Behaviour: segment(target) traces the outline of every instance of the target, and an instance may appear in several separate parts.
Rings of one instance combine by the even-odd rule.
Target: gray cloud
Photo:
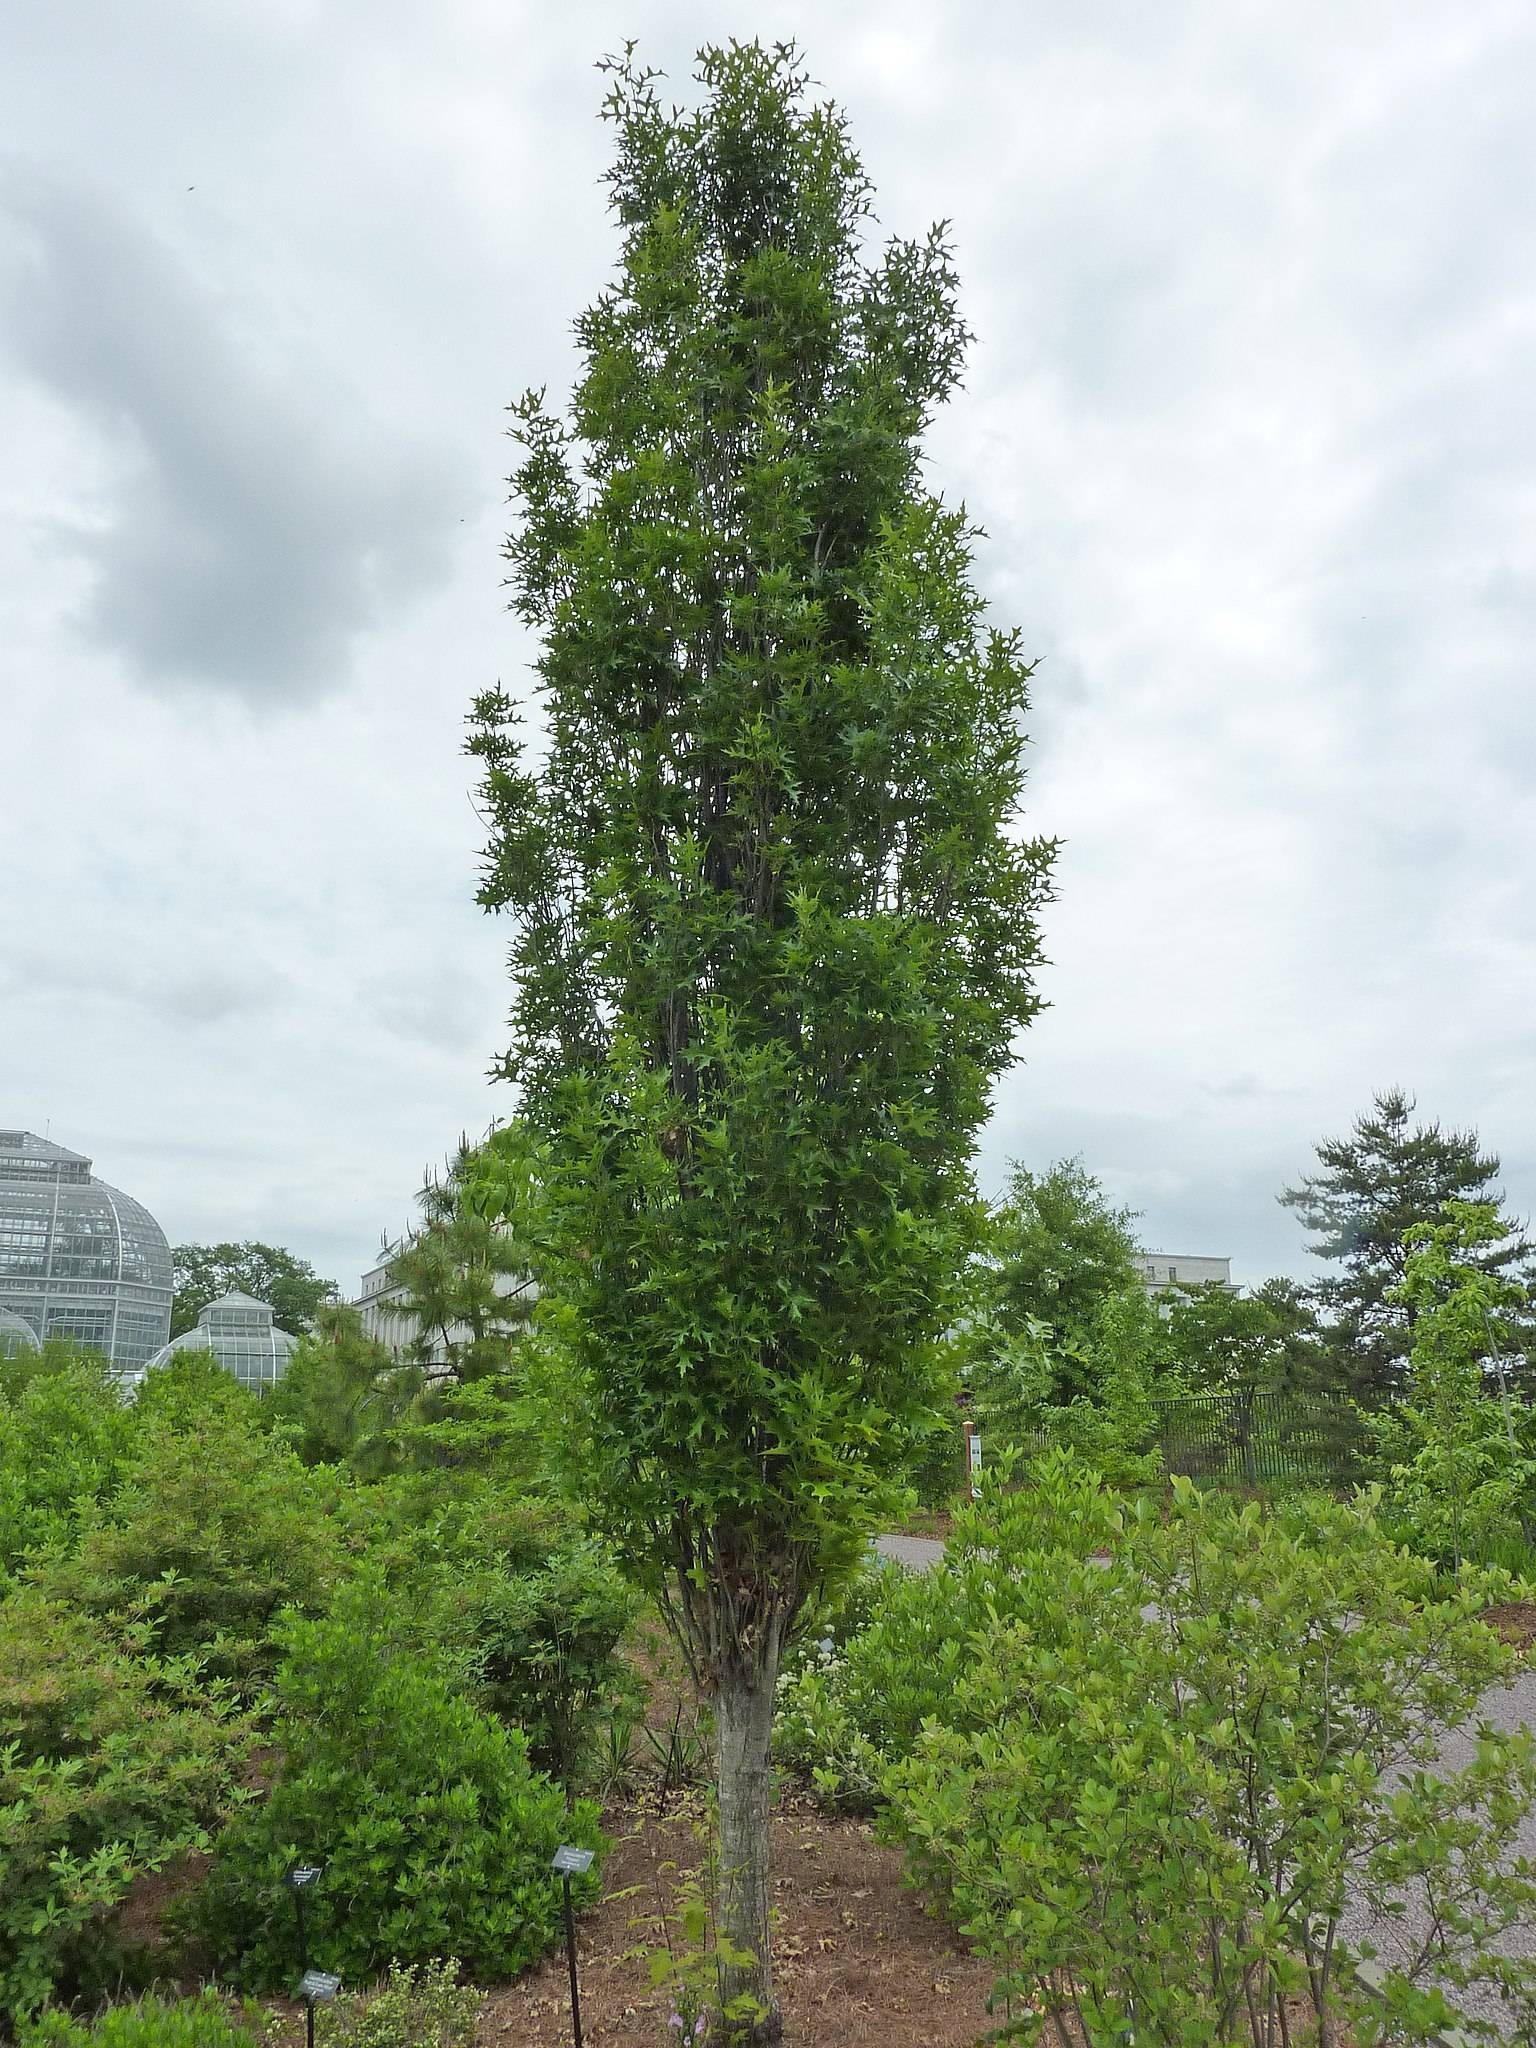
[[[399,599],[441,577],[447,496],[444,469],[392,431],[368,430],[343,379],[321,359],[300,353],[274,363],[165,244],[97,192],[25,166],[11,166],[0,195],[22,242],[8,311],[12,345],[29,373],[90,424],[106,446],[111,472],[97,517],[61,530],[62,543],[90,566],[93,581],[79,624],[154,689],[206,685],[265,702],[301,702],[341,687],[348,678],[353,640]]]

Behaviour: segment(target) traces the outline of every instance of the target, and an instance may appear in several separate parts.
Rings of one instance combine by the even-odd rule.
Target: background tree
[[[489,1218],[462,1196],[475,1164],[475,1150],[463,1138],[444,1175],[428,1175],[419,1196],[423,1220],[391,1262],[391,1277],[403,1293],[387,1307],[398,1321],[404,1353],[430,1383],[462,1384],[510,1372],[515,1348],[528,1329],[537,1295],[527,1248],[502,1219]]]
[[[1418,1223],[1405,1236],[1405,1277],[1396,1293],[1415,1312],[1404,1400],[1369,1420],[1369,1431],[1390,1499],[1415,1546],[1459,1569],[1467,1554],[1486,1557],[1490,1547],[1515,1542],[1528,1530],[1536,1467],[1529,1453],[1530,1411],[1524,1404],[1497,1397],[1489,1386],[1489,1361],[1508,1346],[1508,1325],[1527,1310],[1524,1286],[1486,1267],[1482,1255],[1502,1244],[1508,1228],[1494,1204],[1451,1201],[1440,1224]]]
[[[548,1153],[549,1265],[570,1304],[576,1361],[589,1391],[594,1510],[664,1611],[715,1711],[719,1764],[719,1926],[729,1945],[721,2000],[751,1999],[761,2040],[778,2035],[769,1961],[768,1742],[779,1654],[809,1595],[854,1566],[935,1403],[925,1364],[947,1320],[975,1213],[969,1164],[992,1081],[1037,1005],[1031,977],[1052,849],[1015,835],[1027,671],[1014,636],[986,632],[970,575],[971,529],[922,488],[918,439],[960,377],[965,338],[945,233],[865,252],[871,189],[835,107],[812,105],[795,51],[734,45],[701,53],[699,110],[671,110],[629,55],[610,66],[611,201],[623,238],[618,277],[577,324],[585,364],[567,423],[531,395],[516,406],[521,524],[509,546],[515,609],[541,633],[548,753],[530,768],[502,691],[477,701],[472,728],[492,833],[481,901],[516,913],[514,1042],[504,1064]],[[491,1153],[483,1201],[506,1208]]]
[[[1145,1298],[1132,1211],[1114,1206],[1080,1159],[1065,1159],[1038,1175],[1014,1161],[1002,1199],[994,1205],[975,1266],[977,1307],[1008,1339],[1016,1338],[1037,1325],[1053,1364],[1049,1398],[1057,1403],[1095,1394],[1101,1376],[1097,1364],[1106,1311],[1123,1297]]]
[[[310,1325],[321,1305],[339,1298],[335,1283],[321,1277],[307,1261],[282,1248],[251,1240],[238,1243],[176,1246],[172,1253],[175,1288],[171,1326],[172,1337],[194,1327],[202,1308],[229,1291],[243,1292],[271,1306],[279,1328],[298,1336]]]
[[[1156,1348],[1159,1374],[1170,1387],[1200,1395],[1250,1388],[1309,1396],[1330,1392],[1330,1356],[1307,1290],[1286,1279],[1271,1279],[1251,1293],[1238,1293],[1218,1284],[1170,1291],[1159,1326]]]
[[[265,1420],[284,1431],[304,1464],[347,1463],[363,1478],[375,1478],[398,1461],[392,1433],[420,1391],[423,1376],[415,1366],[401,1363],[387,1347],[368,1335],[359,1312],[348,1304],[330,1302],[318,1310],[313,1328],[300,1337],[283,1375],[264,1402]]]
[[[1339,1269],[1316,1284],[1315,1295],[1327,1318],[1327,1340],[1335,1355],[1337,1376],[1366,1404],[1380,1403],[1401,1389],[1419,1305],[1414,1294],[1400,1292],[1407,1273],[1406,1236],[1415,1224],[1437,1224],[1448,1201],[1469,1200],[1502,1206],[1498,1155],[1482,1152],[1476,1131],[1443,1130],[1438,1123],[1414,1124],[1415,1099],[1398,1088],[1380,1094],[1343,1139],[1324,1140],[1316,1149],[1322,1170],[1278,1196],[1315,1235],[1309,1250]],[[1501,1216],[1499,1233],[1476,1249],[1475,1261],[1482,1272],[1519,1279],[1532,1273],[1536,1250],[1522,1225]],[[1523,1353],[1529,1349],[1528,1329],[1511,1332]]]

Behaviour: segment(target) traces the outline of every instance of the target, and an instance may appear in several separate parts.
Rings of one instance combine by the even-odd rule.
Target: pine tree
[[[1315,1295],[1328,1320],[1327,1339],[1336,1356],[1338,1378],[1358,1399],[1375,1405],[1402,1390],[1418,1307],[1415,1295],[1400,1292],[1407,1275],[1406,1235],[1415,1226],[1441,1223],[1446,1203],[1457,1200],[1503,1205],[1498,1155],[1483,1152],[1476,1131],[1445,1130],[1437,1123],[1413,1124],[1416,1099],[1397,1088],[1376,1096],[1372,1110],[1358,1117],[1348,1137],[1323,1141],[1316,1149],[1322,1169],[1278,1197],[1315,1235],[1310,1251],[1340,1269],[1316,1284]],[[1536,1251],[1522,1224],[1501,1216],[1501,1230],[1476,1249],[1475,1264],[1487,1274],[1515,1279],[1532,1272]]]
[[[870,189],[838,109],[813,103],[795,50],[734,45],[701,53],[697,111],[669,107],[630,54],[608,66],[618,153],[609,184],[623,243],[617,278],[576,325],[585,366],[566,422],[529,396],[516,409],[521,520],[509,547],[515,608],[538,632],[547,751],[526,755],[505,693],[482,696],[471,725],[491,835],[481,901],[516,915],[514,1039],[504,1067],[541,1142],[546,1254],[590,1406],[591,1510],[657,1598],[716,1714],[722,2006],[751,2007],[754,2039],[778,2037],[769,1952],[768,1749],[777,1663],[808,1599],[854,1566],[938,1405],[933,1361],[977,1214],[970,1160],[993,1080],[1037,1005],[1032,976],[1053,848],[1016,835],[1026,675],[1015,636],[986,631],[969,572],[972,528],[923,488],[919,437],[959,380],[966,339],[945,232],[869,250]]]

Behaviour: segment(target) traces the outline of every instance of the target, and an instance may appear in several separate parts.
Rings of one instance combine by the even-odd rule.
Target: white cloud
[[[808,8],[776,16],[675,0],[645,10],[643,52],[678,73],[708,35],[801,32],[815,77],[848,105],[891,231],[952,217],[977,345],[970,382],[934,436],[934,475],[982,521],[984,587],[1039,654],[1032,825],[1067,839],[1048,935],[1047,1011],[1003,1087],[982,1167],[1079,1151],[1175,1250],[1233,1250],[1247,1277],[1300,1262],[1300,1235],[1271,1197],[1386,1082],[1502,1150],[1514,1200],[1536,1205],[1531,637],[1536,601],[1532,99],[1536,36],[1507,0],[1238,10],[1206,4]],[[0,595],[5,1116],[42,1121],[157,1208],[175,1236],[273,1235],[349,1278],[404,1214],[422,1168],[496,1107],[483,1073],[502,1036],[504,934],[471,905],[479,834],[458,737],[474,689],[524,680],[529,647],[500,607],[504,404],[524,385],[569,381],[571,322],[611,263],[594,59],[633,30],[613,0],[563,14],[292,0],[246,13],[16,0],[0,100],[23,221],[0,246],[13,341],[0,396]]]

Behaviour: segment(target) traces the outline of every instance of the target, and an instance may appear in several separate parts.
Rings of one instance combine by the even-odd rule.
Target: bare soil
[[[1519,1649],[1528,1650],[1536,1643],[1536,1602],[1519,1601],[1492,1606],[1485,1610],[1483,1618],[1508,1643]]]
[[[994,1974],[925,1911],[902,1880],[900,1853],[876,1843],[866,1823],[821,1815],[808,1801],[789,1798],[773,1818],[776,1982],[785,2017],[785,2040],[799,2048],[868,2043],[887,2048],[970,2048],[987,2029],[986,2001]],[[579,1977],[584,2035],[597,2048],[654,2048],[677,2037],[666,2025],[673,2006],[668,1991],[651,1986],[649,1955],[664,1947],[663,1916],[676,1934],[676,1901],[682,1876],[698,1867],[702,1852],[698,1813],[685,1807],[664,1817],[608,1823],[619,1832],[605,1875],[605,1898],[578,1926]],[[566,1960],[555,1954],[518,1982],[491,1992],[480,2040],[497,2048],[554,2048],[571,2040]]]

